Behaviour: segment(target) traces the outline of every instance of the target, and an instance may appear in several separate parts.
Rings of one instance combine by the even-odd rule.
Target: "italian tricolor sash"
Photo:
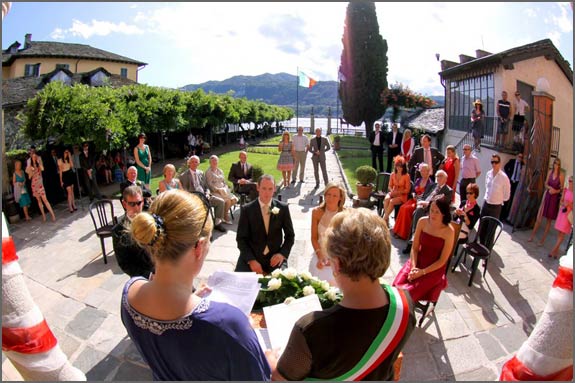
[[[383,285],[390,298],[388,315],[375,339],[364,355],[360,360],[349,372],[328,380],[343,381],[360,381],[382,363],[395,349],[403,337],[407,328],[409,316],[409,309],[407,299],[404,291],[388,285]],[[323,379],[307,378],[304,380],[321,380]]]

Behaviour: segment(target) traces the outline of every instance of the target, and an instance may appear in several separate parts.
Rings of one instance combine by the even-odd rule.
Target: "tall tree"
[[[347,6],[346,17],[342,41],[343,45],[340,67],[340,83],[338,91],[342,104],[343,117],[348,123],[357,126],[364,122],[367,136],[372,131],[374,122],[384,114],[385,108],[381,103],[380,95],[383,90],[387,88],[387,42],[380,35],[374,2],[362,1],[352,1]]]

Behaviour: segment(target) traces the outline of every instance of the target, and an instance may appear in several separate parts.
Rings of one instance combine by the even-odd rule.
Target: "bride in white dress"
[[[335,280],[333,276],[331,267],[327,256],[323,254],[321,250],[320,241],[324,234],[333,216],[344,209],[346,194],[345,190],[341,184],[335,182],[331,182],[326,185],[324,192],[324,200],[320,205],[312,210],[311,242],[314,250],[309,269],[311,274],[322,280],[328,281],[331,285],[335,285]]]

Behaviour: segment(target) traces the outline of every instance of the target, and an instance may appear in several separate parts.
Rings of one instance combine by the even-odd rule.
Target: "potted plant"
[[[340,146],[341,136],[337,134],[333,136],[334,150],[340,150]]]
[[[364,165],[357,168],[355,173],[357,181],[358,181],[356,185],[358,198],[361,200],[365,200],[369,199],[369,198],[374,186],[373,183],[376,179],[377,175],[377,171],[372,166]]]

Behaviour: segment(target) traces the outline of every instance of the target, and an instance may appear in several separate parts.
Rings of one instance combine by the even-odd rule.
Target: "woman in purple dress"
[[[534,227],[528,242],[532,242],[541,224],[543,217],[546,221],[545,229],[542,238],[537,245],[542,246],[550,229],[552,221],[557,218],[561,196],[562,186],[564,183],[564,176],[561,171],[561,162],[559,158],[556,158],[553,163],[552,168],[548,174],[545,185],[546,190],[540,207]]]

